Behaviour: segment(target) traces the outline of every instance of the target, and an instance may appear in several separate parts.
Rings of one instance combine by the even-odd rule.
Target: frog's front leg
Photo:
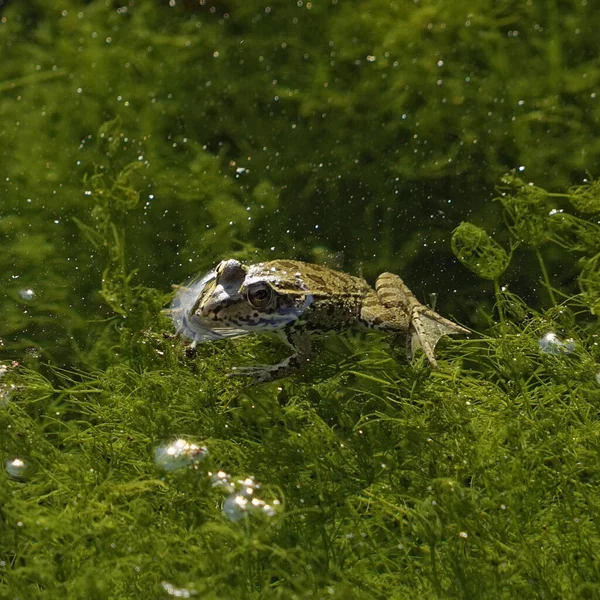
[[[253,384],[266,382],[289,376],[299,370],[309,362],[314,355],[311,346],[310,338],[308,334],[303,332],[295,331],[291,328],[286,328],[279,333],[285,342],[295,350],[294,354],[274,365],[260,365],[248,367],[234,367],[229,376],[238,376],[251,378]]]

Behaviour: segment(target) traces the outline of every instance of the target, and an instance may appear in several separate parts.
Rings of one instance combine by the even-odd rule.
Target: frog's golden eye
[[[249,303],[256,308],[263,308],[268,305],[272,298],[273,290],[265,283],[255,283],[247,287],[247,298]]]

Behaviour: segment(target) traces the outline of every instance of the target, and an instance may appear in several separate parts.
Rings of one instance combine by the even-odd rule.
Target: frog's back
[[[292,260],[275,260],[264,263],[264,269],[275,273],[279,271],[292,275],[298,273],[308,290],[315,299],[326,297],[363,297],[374,291],[363,279],[323,266]]]

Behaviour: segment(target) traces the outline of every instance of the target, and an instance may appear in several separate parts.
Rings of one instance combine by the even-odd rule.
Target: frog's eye
[[[252,306],[256,308],[264,308],[271,300],[273,292],[271,288],[265,283],[255,283],[247,287],[247,299]]]

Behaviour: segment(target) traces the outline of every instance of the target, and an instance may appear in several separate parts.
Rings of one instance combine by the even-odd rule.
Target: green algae
[[[599,593],[598,406],[599,196],[594,170],[598,162],[596,12],[583,3],[504,5],[485,3],[474,13],[471,3],[449,3],[294,3],[267,7],[251,2],[161,5],[63,2],[49,7],[41,2],[1,6],[0,128],[3,168],[0,230],[4,236],[0,390],[0,456],[23,458],[29,468],[21,479],[0,473],[0,597],[136,598],[168,597],[170,585],[205,598],[595,598]],[[439,344],[440,368],[432,372],[420,356],[410,366],[377,336],[348,335],[323,341],[320,359],[296,377],[251,389],[225,376],[232,366],[274,361],[283,350],[273,339],[258,337],[201,346],[188,357],[162,309],[170,300],[170,287],[226,257],[255,260],[276,256],[311,259],[334,256],[344,269],[372,277],[384,269],[399,272],[417,293],[439,289],[442,313],[454,316],[480,333]],[[275,515],[230,521],[223,512],[224,491],[212,485],[210,474],[222,469],[240,480],[252,474],[263,486],[260,492],[283,503]],[[154,462],[157,446],[181,437],[206,446],[210,456],[198,465],[165,474]],[[569,353],[542,352],[539,343],[549,332],[570,341]]]

